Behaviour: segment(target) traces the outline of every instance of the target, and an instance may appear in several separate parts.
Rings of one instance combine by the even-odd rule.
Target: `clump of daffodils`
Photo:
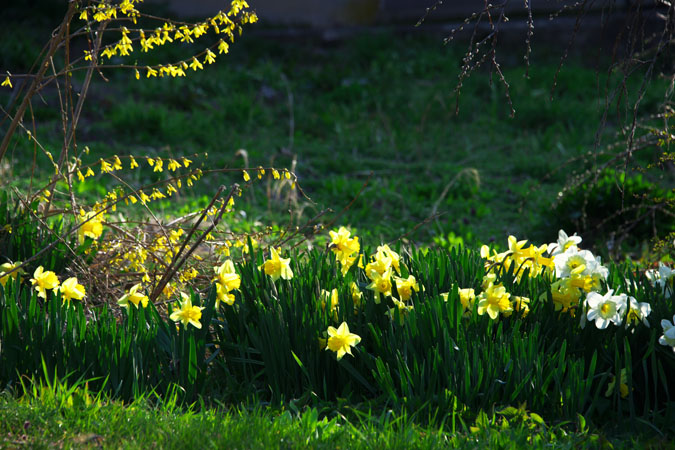
[[[392,277],[394,272],[400,276],[400,256],[386,245],[378,246],[376,254],[371,257],[371,261],[365,266],[365,273],[371,282],[366,289],[373,290],[375,297],[375,303],[379,304],[383,298],[392,297],[393,282]]]
[[[509,272],[511,269],[519,282],[527,269],[530,277],[535,277],[549,273],[554,269],[553,260],[549,257],[543,256],[547,249],[547,245],[545,244],[539,247],[532,245],[525,247],[527,240],[519,240],[514,236],[508,236],[508,242],[509,250],[498,254],[494,249],[491,254],[488,246],[484,245],[481,248],[481,257],[485,259],[486,270],[501,273]]]

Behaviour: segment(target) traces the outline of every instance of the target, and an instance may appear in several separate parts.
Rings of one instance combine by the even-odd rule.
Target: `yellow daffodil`
[[[219,308],[221,300],[228,305],[232,306],[235,301],[235,297],[233,293],[229,290],[228,290],[226,286],[218,282],[216,284],[216,296],[215,309]]]
[[[461,303],[464,309],[465,314],[471,314],[476,297],[474,289],[470,288],[459,288],[458,291]],[[447,302],[447,296],[446,299]]]
[[[341,265],[341,272],[344,277],[356,260],[358,262],[357,267],[364,269],[363,260],[363,254],[356,253],[346,257],[344,261],[340,261]]]
[[[39,266],[35,271],[31,280],[31,284],[34,285],[39,297],[46,299],[46,289],[55,289],[59,286],[59,282],[58,278],[54,272],[50,271],[44,271],[44,267]]]
[[[351,352],[351,348],[359,343],[361,339],[358,335],[351,333],[346,322],[344,322],[336,329],[329,325],[327,332],[329,336],[327,342],[326,349],[337,353],[337,359],[339,360],[347,353],[353,356]]]
[[[227,291],[231,291],[237,289],[239,289],[241,282],[240,276],[236,273],[234,265],[231,259],[227,259],[222,265],[218,267],[213,267],[216,275],[214,280],[221,284]]]
[[[274,282],[281,277],[285,280],[289,280],[293,277],[293,273],[290,267],[290,258],[281,258],[276,250],[272,247],[270,247],[271,258],[265,261],[261,266],[266,274],[270,276]]]
[[[352,299],[353,303],[356,308],[360,307],[361,303],[362,295],[363,295],[358,286],[355,282],[351,282],[350,286],[350,290],[352,295]]]
[[[143,308],[147,307],[149,300],[148,296],[138,291],[142,288],[141,282],[135,285],[118,300],[118,304],[123,307],[128,308],[129,302],[138,308],[140,304]]]
[[[403,326],[405,319],[413,309],[414,309],[412,305],[408,305],[401,301],[394,298],[392,298],[395,306],[398,310],[399,318],[399,324]],[[395,317],[395,308],[390,308],[386,314],[393,320]]]
[[[11,263],[3,263],[0,267],[0,285],[4,287],[10,277],[14,280],[17,280],[19,276],[25,272],[21,269],[12,271],[21,265],[21,262]],[[8,272],[14,271],[11,273]]]
[[[378,252],[375,256],[372,261],[367,264],[365,268],[366,275],[372,280],[375,272],[379,275],[383,275],[385,273],[390,271],[392,265],[392,261],[391,257],[387,255],[382,252]]]
[[[179,308],[173,311],[170,316],[170,319],[176,322],[182,322],[183,326],[186,327],[190,324],[199,329],[202,327],[200,321],[202,314],[203,307],[193,306],[190,298],[188,295],[180,292],[182,300],[179,305]]]
[[[413,275],[411,275],[406,279],[398,277],[394,277],[395,282],[398,295],[402,301],[408,301],[412,296],[413,291],[419,292],[419,285]]]
[[[513,309],[510,300],[510,294],[506,292],[505,287],[500,284],[498,285],[491,284],[478,298],[478,307],[477,311],[480,316],[487,312],[491,319],[495,319],[503,312],[511,312]]]
[[[629,388],[627,383],[628,381],[627,372],[625,368],[622,368],[620,375],[620,383],[619,390],[621,398],[627,398],[629,394]],[[612,375],[612,378],[608,385],[605,395],[606,397],[610,397],[614,391],[616,384],[616,377]]]
[[[64,281],[59,288],[59,293],[60,291],[63,303],[67,303],[70,307],[70,300],[81,300],[85,297],[86,293],[84,286],[78,283],[77,277],[70,277]]]
[[[521,312],[522,317],[526,317],[529,312],[529,304],[530,300],[528,297],[518,296],[511,296],[511,304],[514,312]],[[508,318],[511,314],[511,312],[503,312],[504,316]]]
[[[321,307],[323,311],[327,311],[326,310],[327,305],[331,305],[329,311],[336,320],[339,306],[339,301],[338,290],[335,288],[330,291],[331,292],[322,289],[320,295]]]
[[[401,274],[400,267],[400,258],[399,254],[390,249],[388,245],[384,244],[386,245],[378,246],[377,250],[377,254],[381,254],[383,258],[389,259],[391,261],[390,263],[396,273],[399,275]],[[380,259],[377,256],[376,254],[376,259]]]
[[[392,296],[392,291],[391,272],[389,271],[384,272],[381,276],[376,270],[372,270],[369,277],[372,281],[367,287],[367,289],[374,291],[374,299],[376,304],[379,304],[381,301],[381,296],[388,297]]]
[[[551,284],[552,299],[554,303],[555,310],[564,312],[571,311],[577,307],[582,294],[581,290],[572,285],[572,281],[568,278],[560,279]]]

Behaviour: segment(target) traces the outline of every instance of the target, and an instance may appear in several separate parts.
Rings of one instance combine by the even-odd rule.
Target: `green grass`
[[[442,428],[419,426],[412,418],[387,411],[376,413],[347,408],[336,410],[328,406],[321,411],[314,408],[284,409],[255,406],[250,409],[195,406],[188,409],[177,407],[169,401],[157,404],[145,398],[126,404],[91,395],[81,385],[73,388],[57,383],[49,387],[43,386],[20,398],[0,394],[0,446],[7,448],[29,447],[34,448],[155,448],[350,448],[482,448],[517,449],[525,446],[537,448],[577,448],[581,446],[606,446],[611,444],[615,448],[633,448],[637,445],[665,445],[665,440],[645,434],[630,436],[623,435],[609,439],[599,430],[591,430],[582,422],[551,425],[515,419],[511,416],[501,415],[477,423],[479,430],[472,432],[468,428],[454,431]]]
[[[107,72],[111,82],[95,80],[79,131],[78,145],[88,145],[93,153],[83,161],[94,162],[101,156],[132,154],[163,157],[208,152],[207,167],[243,167],[244,161],[234,154],[241,148],[248,152],[250,166],[290,167],[296,157],[299,182],[314,202],[299,202],[305,220],[323,209],[342,210],[369,180],[359,198],[339,221],[359,229],[361,233],[388,241],[398,238],[435,213],[442,214],[406,237],[415,243],[429,244],[434,236],[460,235],[469,243],[490,242],[510,233],[539,240],[550,234],[551,204],[574,173],[581,173],[592,166],[582,156],[595,152],[594,143],[603,110],[605,74],[599,74],[579,58],[569,60],[558,75],[554,99],[549,98],[558,62],[557,52],[535,48],[529,80],[520,66],[504,66],[517,114],[511,119],[503,87],[489,83],[488,73],[480,71],[465,81],[456,116],[454,92],[461,59],[461,47],[443,46],[439,37],[426,35],[393,36],[385,31],[330,44],[313,41],[274,41],[244,34],[224,60],[184,79],[133,79],[132,73]],[[284,199],[266,198],[260,187],[239,205],[247,214],[246,222],[285,223],[287,205]],[[55,153],[60,145],[54,113],[55,93],[46,91],[46,104],[34,104],[41,138]],[[187,192],[161,213],[173,215],[219,184],[240,181],[239,175],[226,176],[211,176],[193,193]],[[25,186],[33,149],[22,139],[11,153],[12,183]],[[663,85],[655,81],[643,102],[643,112],[654,111]],[[86,184],[82,194],[96,200],[94,185],[115,184],[106,176]],[[655,148],[635,157],[643,163],[653,162],[660,152]],[[122,175],[134,185],[153,179],[150,173],[140,176]],[[159,62],[175,59],[181,52],[149,54]],[[602,143],[609,143],[617,126],[609,122]],[[630,93],[640,84],[638,73],[627,82]],[[461,176],[474,168],[478,177]]]

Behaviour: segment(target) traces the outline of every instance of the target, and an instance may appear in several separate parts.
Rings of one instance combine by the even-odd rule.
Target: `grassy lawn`
[[[395,35],[382,31],[335,42],[275,39],[244,35],[223,61],[185,79],[157,78],[134,80],[131,72],[107,71],[108,83],[96,76],[79,126],[78,146],[92,149],[84,163],[95,163],[99,157],[121,155],[172,157],[193,155],[206,168],[276,167],[292,169],[310,200],[258,184],[246,192],[232,228],[249,230],[255,223],[286,225],[289,206],[294,210],[293,225],[330,209],[320,220],[327,224],[336,219],[366,235],[390,242],[405,234],[406,242],[426,244],[460,235],[467,243],[490,243],[508,234],[543,240],[561,220],[550,207],[573,178],[613,156],[603,154],[605,145],[616,140],[617,122],[611,116],[601,134],[601,146],[594,146],[604,110],[606,73],[598,73],[594,64],[573,56],[555,77],[560,54],[557,49],[535,47],[529,80],[520,64],[503,67],[517,114],[511,119],[503,85],[489,82],[489,73],[479,70],[464,82],[458,104],[455,96],[463,45],[443,46],[439,35]],[[239,172],[229,176],[213,175],[194,190],[158,207],[160,215],[175,216],[201,206],[218,185],[241,181]],[[57,154],[60,144],[56,94],[48,89],[34,109],[40,138]],[[26,186],[35,148],[23,139],[11,151],[9,174],[14,184]],[[80,186],[79,194],[93,203],[117,180],[99,175]],[[648,91],[641,105],[644,112],[654,112],[665,86],[658,80]],[[138,175],[121,174],[124,180],[136,186],[158,179],[149,169]],[[654,162],[661,151],[655,147],[635,155],[642,164]],[[150,62],[176,59],[181,51],[150,53]],[[633,95],[641,80],[637,73],[627,83],[628,98]],[[673,174],[659,183],[668,186]],[[551,99],[554,78],[558,84]],[[349,205],[339,220],[337,213]]]
[[[0,444],[5,448],[54,448],[199,448],[348,448],[353,449],[392,448],[474,448],[517,449],[525,447],[550,448],[608,447],[616,449],[668,445],[666,440],[646,434],[615,434],[610,438],[600,432],[591,432],[583,422],[552,425],[517,420],[506,426],[502,414],[473,429],[453,430],[420,425],[413,418],[388,411],[377,413],[348,408],[342,410],[306,408],[301,411],[258,407],[253,409],[193,408],[188,409],[177,407],[168,401],[156,406],[144,398],[128,404],[96,398],[82,390],[59,385],[60,389],[42,388],[38,397],[15,398],[7,395],[0,397]]]

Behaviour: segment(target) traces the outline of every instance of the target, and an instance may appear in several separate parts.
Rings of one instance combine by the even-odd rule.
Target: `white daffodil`
[[[564,230],[560,229],[558,234],[558,238],[557,242],[552,243],[548,245],[548,253],[552,256],[565,252],[568,248],[573,248],[577,249],[577,245],[582,241],[582,238],[574,233],[574,235],[570,236],[567,235]]]
[[[651,308],[650,304],[646,302],[642,302],[638,303],[634,297],[627,297],[628,301],[628,305],[629,309],[626,315],[625,322],[626,328],[632,324],[636,324],[641,321],[644,325],[648,327],[650,326],[647,317],[651,312]]]
[[[675,270],[671,269],[667,266],[660,262],[658,270],[650,269],[644,273],[652,286],[659,289],[666,298],[670,298],[672,296],[675,289]]]
[[[612,322],[616,325],[620,325],[622,321],[621,317],[627,305],[627,294],[613,295],[614,290],[609,290],[605,295],[601,295],[595,292],[590,292],[585,301],[588,308],[587,317],[588,321],[595,321],[595,324],[598,329],[605,329]]]
[[[567,278],[571,276],[572,271],[583,265],[585,267],[581,274],[582,276],[591,275],[597,268],[598,262],[592,253],[587,250],[579,250],[575,247],[570,247],[565,252],[557,254],[554,258],[554,262],[557,278]]]
[[[675,353],[675,325],[674,327],[675,319],[675,315],[673,318],[673,323],[665,319],[661,320],[661,325],[663,329],[664,335],[659,338],[659,343],[667,346],[671,346]]]

